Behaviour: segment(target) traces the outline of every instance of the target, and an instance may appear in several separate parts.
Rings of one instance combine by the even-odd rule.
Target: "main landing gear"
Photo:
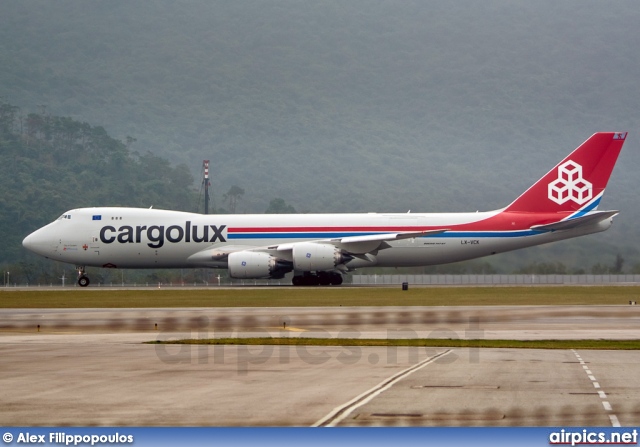
[[[80,287],[87,287],[90,283],[89,277],[85,275],[85,267],[83,266],[77,266],[78,276],[78,278],[77,282]]]
[[[332,272],[318,272],[317,274],[313,274],[310,272],[304,272],[304,274],[295,276],[292,279],[292,284],[295,286],[318,286],[341,285],[343,281],[343,278],[341,274]]]

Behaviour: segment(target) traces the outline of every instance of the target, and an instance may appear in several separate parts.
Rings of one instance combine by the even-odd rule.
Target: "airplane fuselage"
[[[227,268],[227,259],[196,254],[218,249],[225,253],[227,246],[247,249],[308,241],[328,240],[393,232],[412,232],[443,228],[449,230],[444,233],[388,242],[390,247],[349,261],[349,268],[376,266],[415,266],[448,263],[476,258],[606,230],[611,224],[611,219],[589,226],[567,231],[535,231],[530,226],[558,221],[558,214],[544,214],[492,212],[427,214],[421,213],[389,214],[365,213],[359,214],[231,215],[210,215],[151,209],[106,207],[71,210],[52,223],[33,233],[25,241],[25,246],[37,253],[51,259],[78,265],[113,268],[183,268],[204,267]]]

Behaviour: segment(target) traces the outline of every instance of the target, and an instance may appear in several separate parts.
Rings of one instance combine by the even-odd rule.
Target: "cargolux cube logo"
[[[582,166],[570,160],[558,166],[558,178],[548,184],[548,198],[558,204],[563,204],[570,200],[572,200],[579,205],[586,203],[592,198],[592,184],[582,177]]]

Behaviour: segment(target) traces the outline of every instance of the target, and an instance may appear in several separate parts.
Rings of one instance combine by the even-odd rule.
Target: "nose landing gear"
[[[78,272],[78,278],[77,282],[80,287],[87,287],[90,283],[89,277],[85,275],[85,267],[83,266],[77,266],[76,268]]]

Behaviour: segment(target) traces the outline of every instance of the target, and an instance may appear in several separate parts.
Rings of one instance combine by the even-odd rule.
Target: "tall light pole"
[[[11,272],[7,271],[7,283],[5,284],[9,285],[10,281],[10,273]]]
[[[209,214],[209,204],[210,200],[209,195],[209,188],[210,184],[209,177],[209,160],[203,160],[204,176],[203,182],[205,190],[205,199],[204,214]]]

